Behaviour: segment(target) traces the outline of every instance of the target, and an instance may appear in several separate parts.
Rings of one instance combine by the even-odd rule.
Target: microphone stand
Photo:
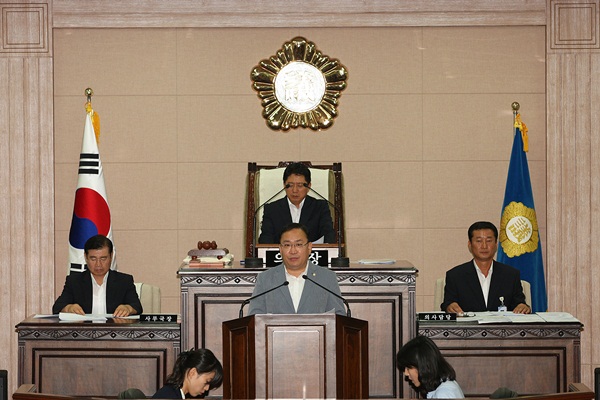
[[[254,212],[253,219],[253,233],[252,238],[251,251],[252,257],[245,257],[244,268],[263,268],[263,262],[262,258],[257,257],[255,250],[256,250],[257,235],[256,230],[257,215],[258,211],[271,201],[277,196],[285,190],[291,186],[288,184],[281,189],[267,200],[257,207]]]
[[[251,300],[255,299],[264,295],[281,287],[286,286],[290,283],[286,279],[283,283],[263,292],[253,296],[243,301],[240,308],[239,313],[239,318],[243,318],[243,307],[247,304],[249,304]]]
[[[308,184],[304,184],[305,187],[309,188],[309,190],[313,192],[319,196],[323,200],[324,200],[335,209],[338,217],[338,228],[336,234],[337,238],[338,256],[331,258],[331,267],[349,267],[349,258],[342,255],[341,231],[342,227],[341,218],[342,218],[340,209],[337,206],[311,187],[308,186]]]
[[[346,313],[347,317],[351,317],[351,312],[349,304],[345,298],[341,296],[324,286],[314,280],[310,278],[305,274],[301,276],[303,277],[302,278],[311,282],[338,298],[341,299],[346,307]]]

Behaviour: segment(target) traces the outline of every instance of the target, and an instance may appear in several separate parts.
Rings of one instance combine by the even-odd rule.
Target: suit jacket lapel
[[[486,309],[486,301],[483,294],[477,271],[475,270],[476,266],[475,266],[473,261],[471,261],[471,267],[467,275],[468,282],[467,282],[473,292],[478,294],[476,300],[478,304],[478,308]]]
[[[314,288],[316,285],[311,282],[307,282],[305,279],[304,286],[298,307],[298,312],[302,311],[305,304],[307,302],[311,299],[314,293]],[[317,272],[317,268],[323,268],[321,267],[315,266],[312,262],[308,262],[308,267],[306,271],[306,274],[309,278],[315,280]]]
[[[306,225],[306,221],[310,220],[310,217],[314,210],[315,205],[315,201],[312,197],[308,196],[306,196],[302,208],[299,222],[305,225]]]
[[[116,309],[119,304],[115,304],[116,295],[118,291],[117,282],[117,274],[113,271],[109,271],[106,289],[106,305],[107,311]]]
[[[84,310],[89,310],[90,314],[92,311],[93,294],[92,277],[90,272],[91,271],[87,270],[82,273],[82,286],[81,290],[83,291],[83,298],[86,303],[81,305]]]
[[[491,279],[489,292],[488,303],[490,303],[491,299],[498,300],[501,295],[501,290],[502,284],[501,280],[502,276],[497,262],[494,262],[494,272]],[[505,305],[508,300],[509,299],[505,299]]]
[[[292,311],[289,313],[294,313],[294,307],[290,292],[288,287],[283,287],[281,291],[282,300],[286,302],[287,308]],[[276,273],[274,285],[278,285],[287,280],[285,272],[285,266],[281,266],[283,267]]]
[[[292,222],[291,211],[290,213],[289,204],[286,196],[279,202],[278,206],[279,208],[278,212],[280,213],[281,217],[283,217],[284,223],[282,227]]]

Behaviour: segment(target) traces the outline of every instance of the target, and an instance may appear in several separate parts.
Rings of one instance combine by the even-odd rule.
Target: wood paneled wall
[[[600,323],[594,316],[599,310],[600,293],[597,288],[600,281],[597,265],[600,260],[600,251],[593,243],[594,234],[600,226],[600,52],[600,15],[599,2],[567,1],[548,0],[547,5],[547,169],[547,289],[550,294],[548,306],[552,310],[565,310],[575,315],[586,325],[582,337],[582,381],[593,388],[593,370],[600,362],[600,348],[592,345],[600,333]]]
[[[598,307],[600,277],[595,266],[600,260],[600,251],[591,241],[599,225],[600,139],[598,132],[600,110],[599,75],[600,69],[599,0],[538,0],[524,1],[468,0],[448,2],[435,0],[413,1],[376,0],[369,2],[342,1],[328,2],[309,0],[301,2],[291,11],[286,0],[250,3],[243,0],[193,2],[182,0],[169,1],[71,0],[0,0],[0,226],[4,235],[0,238],[0,311],[4,326],[0,331],[0,345],[4,349],[0,367],[10,371],[9,393],[15,390],[17,363],[17,341],[13,327],[27,315],[50,309],[54,295],[54,218],[52,28],[151,27],[258,27],[291,26],[301,27],[428,26],[459,26],[546,25],[547,31],[547,260],[546,271],[551,309],[568,311],[578,316],[586,325],[582,341],[582,379],[590,387],[593,381],[593,368],[600,363],[600,349],[592,346],[596,334],[600,334],[600,323],[592,318]]]

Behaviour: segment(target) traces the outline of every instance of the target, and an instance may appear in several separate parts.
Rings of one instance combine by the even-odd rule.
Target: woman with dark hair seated
[[[456,373],[452,366],[445,360],[440,351],[433,341],[426,337],[422,336],[418,336],[405,344],[397,354],[396,360],[398,369],[402,371],[416,391],[421,394],[424,398],[464,398],[464,394],[456,381]]]
[[[167,377],[166,384],[153,395],[152,398],[163,399],[183,399],[187,396],[194,397],[200,396],[204,397],[209,390],[217,388],[221,386],[223,378],[223,372],[222,365],[210,350],[206,349],[198,349],[180,353],[175,363],[172,374]]]

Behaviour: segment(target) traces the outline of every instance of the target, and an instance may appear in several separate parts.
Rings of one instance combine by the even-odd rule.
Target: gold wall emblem
[[[281,49],[267,60],[261,60],[251,73],[252,87],[257,91],[263,107],[263,116],[271,129],[287,131],[291,128],[309,128],[313,130],[322,130],[333,126],[333,120],[337,115],[336,109],[341,92],[346,88],[348,75],[346,68],[337,59],[331,59],[317,50],[315,44],[301,37],[297,37],[283,44]]]
[[[535,210],[526,206],[520,202],[511,202],[505,208],[502,215],[500,226],[499,239],[504,252],[511,258],[536,251],[538,247],[539,239],[538,225]]]

